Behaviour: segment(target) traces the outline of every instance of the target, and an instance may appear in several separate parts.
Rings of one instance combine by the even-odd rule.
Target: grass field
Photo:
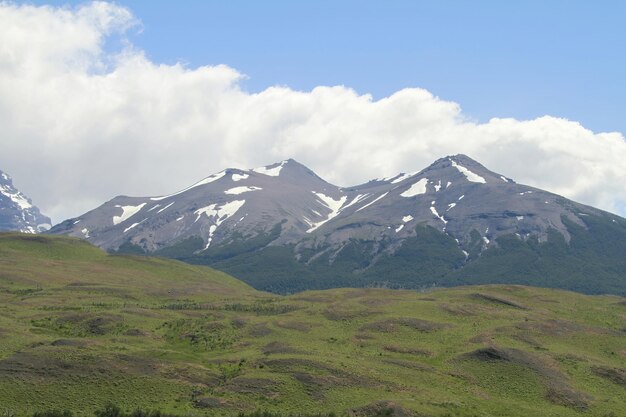
[[[282,297],[259,292],[225,274],[206,268],[156,258],[109,255],[83,242],[69,238],[0,234],[0,413],[20,416],[47,409],[67,409],[82,416],[113,402],[128,412],[139,407],[183,415],[230,415],[257,410],[291,413],[371,414],[382,408],[394,408],[397,415],[441,416],[626,416],[626,299],[615,296],[587,296],[564,291],[517,286],[473,286],[423,292],[370,289],[344,289],[308,292]]]

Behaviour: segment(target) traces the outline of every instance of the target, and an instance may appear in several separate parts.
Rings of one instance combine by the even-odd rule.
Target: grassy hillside
[[[118,299],[122,293],[128,300],[136,298],[160,300],[164,297],[194,297],[199,294],[204,298],[219,299],[252,295],[259,295],[251,287],[223,273],[204,267],[199,267],[176,261],[136,256],[111,256],[99,249],[78,239],[52,236],[0,233],[0,285],[10,287],[13,291],[38,292],[55,289],[54,296],[50,301],[59,301],[63,292],[58,288],[71,289],[69,294],[85,292],[96,295],[103,303],[109,298]]]
[[[161,259],[109,255],[80,241],[66,238],[0,234],[0,412],[21,416],[45,409],[68,409],[80,414],[91,414],[112,400],[124,410],[156,408],[181,415],[230,415],[259,409],[284,413],[337,412],[363,416],[391,406],[399,414],[425,416],[626,416],[626,299],[615,296],[589,296],[563,291],[516,286],[474,286],[424,292],[369,289],[344,289],[305,292],[288,297],[270,296],[211,269]]]

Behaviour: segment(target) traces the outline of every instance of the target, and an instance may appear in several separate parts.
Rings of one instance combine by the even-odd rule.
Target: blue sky
[[[144,50],[153,61],[167,63],[182,61],[191,66],[227,64],[250,77],[242,86],[254,93],[272,85],[286,85],[294,89],[307,91],[318,85],[345,85],[361,93],[371,93],[376,100],[406,87],[421,87],[444,99],[459,103],[467,116],[483,122],[493,117],[533,118],[547,114],[578,121],[593,131],[626,131],[626,24],[626,2],[622,1],[391,1],[226,1],[190,0],[184,1],[118,1],[129,9],[143,22],[143,31],[131,34],[133,43]],[[37,1],[33,4],[82,4],[77,1]]]

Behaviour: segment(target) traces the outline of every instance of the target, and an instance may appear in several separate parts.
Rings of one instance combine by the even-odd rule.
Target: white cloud
[[[225,167],[253,167],[292,157],[312,168],[325,179],[340,185],[352,185],[376,177],[421,169],[439,157],[464,152],[494,170],[522,182],[624,215],[626,200],[626,143],[621,133],[595,133],[572,121],[547,116],[533,120],[493,119],[484,124],[471,121],[456,103],[439,99],[424,89],[405,89],[378,101],[345,87],[318,87],[307,93],[274,86],[256,94],[240,90],[241,73],[224,65],[194,68],[153,63],[130,43],[113,55],[104,46],[111,36],[120,35],[139,23],[126,8],[98,1],[75,9],[0,4],[0,135],[2,142],[0,168],[12,174],[17,185],[56,221],[85,212],[118,194],[137,195],[161,195],[171,193]]]

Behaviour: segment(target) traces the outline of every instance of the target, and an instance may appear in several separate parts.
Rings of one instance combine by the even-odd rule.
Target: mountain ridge
[[[249,170],[227,168],[173,194],[155,197],[117,197],[88,213],[55,226],[50,232],[80,237],[110,251],[154,254],[219,267],[259,288],[278,291],[314,288],[329,277],[342,285],[360,286],[386,282],[394,286],[446,285],[463,277],[466,266],[487,263],[483,255],[514,246],[500,240],[515,239],[521,246],[515,249],[519,254],[530,252],[527,261],[537,265],[545,263],[546,254],[542,252],[550,240],[566,252],[593,235],[592,246],[581,258],[605,256],[595,249],[600,245],[591,223],[605,224],[609,235],[626,241],[626,219],[536,188],[517,183],[510,178],[490,170],[463,154],[441,158],[421,171],[376,179],[353,187],[339,187],[327,182],[303,165],[292,159]],[[613,281],[624,279],[618,272],[601,272]],[[396,270],[401,261],[404,270],[390,275],[380,266],[389,263],[387,270]],[[520,266],[514,271],[493,267],[507,275],[528,268]],[[622,265],[621,261],[611,258],[609,264]],[[295,284],[306,275],[308,284]],[[527,276],[546,272],[540,268]],[[279,289],[273,286],[272,280],[280,281]],[[575,234],[578,240],[572,245],[571,238]],[[315,275],[325,275],[315,283]],[[340,266],[350,252],[346,265]],[[554,257],[551,265],[561,261]],[[335,285],[328,283],[321,288]]]

